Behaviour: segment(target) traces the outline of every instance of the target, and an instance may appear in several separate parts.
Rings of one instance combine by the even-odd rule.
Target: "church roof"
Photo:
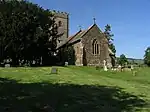
[[[85,30],[81,30],[77,32],[77,33],[72,36],[68,37],[71,38],[71,41],[69,41],[69,43],[73,43],[71,42],[75,40],[77,39],[81,39],[89,30],[93,28],[96,24],[93,24],[93,25],[89,27],[89,28]]]
[[[72,39],[70,41],[71,43],[74,39],[78,39],[82,37],[86,31],[87,30],[82,31],[81,29],[80,31],[73,35],[74,36],[68,37]]]
[[[81,30],[72,36],[69,37],[70,39],[69,43],[71,43],[79,39],[81,40],[82,37],[91,29],[96,25],[96,26],[98,25],[94,24],[91,26],[86,30]],[[109,48],[108,47],[109,54],[114,55],[116,54]],[[98,28],[100,32],[102,31]]]
[[[94,24],[93,25],[89,27],[89,28],[85,30],[81,30],[76,33],[68,38],[62,42],[57,46],[57,49],[61,48],[66,45],[68,45],[66,46],[72,45],[76,43],[81,41],[82,37],[91,29],[96,25],[97,28],[97,26],[98,25]],[[108,50],[111,55],[115,55],[110,48]],[[98,28],[100,32],[102,31]]]
[[[66,45],[73,44],[80,41],[80,38],[73,38],[76,37],[79,33],[80,35],[81,31],[78,31],[77,33],[72,36],[71,36],[62,42],[58,44],[56,49],[62,48],[62,47]]]

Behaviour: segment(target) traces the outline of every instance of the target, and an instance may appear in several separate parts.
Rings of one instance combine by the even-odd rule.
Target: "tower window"
[[[62,22],[60,20],[58,23],[59,28],[60,27],[62,26]]]

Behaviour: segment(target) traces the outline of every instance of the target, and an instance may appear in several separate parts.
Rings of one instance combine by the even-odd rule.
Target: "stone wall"
[[[64,33],[60,38],[60,40],[61,42],[66,40],[67,37],[68,39],[69,33],[69,17],[68,13],[62,12],[56,12],[54,15],[56,19],[55,20],[59,27],[58,30],[58,34]],[[63,25],[59,26],[59,22],[63,23],[61,24]]]
[[[85,49],[83,56],[84,54],[84,60],[85,60],[87,65],[95,65],[93,66],[97,65],[100,66],[98,65],[102,66],[103,64],[103,60],[109,61],[107,60],[109,60],[108,47],[107,41],[102,32],[100,32],[99,27],[98,29],[97,25],[93,26],[87,33],[88,34],[85,34],[82,38],[82,42],[84,47],[84,51]],[[100,54],[95,55],[95,54],[92,53],[92,44],[94,40],[95,38],[100,46]]]
[[[76,58],[75,65],[79,66],[83,66],[83,46],[81,42],[78,43],[74,45],[75,53]]]

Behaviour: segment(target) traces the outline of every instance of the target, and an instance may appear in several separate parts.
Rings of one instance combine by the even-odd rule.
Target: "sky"
[[[114,35],[114,43],[116,47],[117,52],[116,55],[119,56],[124,53],[128,58],[143,58],[145,51],[148,46],[150,46],[150,11],[150,0],[28,0],[30,1],[41,6],[42,7],[46,9],[62,11],[69,13],[69,34],[71,35],[75,33],[79,30],[79,26],[82,26],[82,29],[86,29],[93,24],[93,18],[96,18],[96,23],[103,32],[106,24],[110,24],[112,28],[112,32]]]

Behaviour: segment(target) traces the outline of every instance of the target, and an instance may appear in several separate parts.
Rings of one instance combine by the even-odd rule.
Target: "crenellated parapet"
[[[53,10],[52,13],[53,13],[55,17],[65,18],[68,19],[69,14],[66,12],[57,11]]]

